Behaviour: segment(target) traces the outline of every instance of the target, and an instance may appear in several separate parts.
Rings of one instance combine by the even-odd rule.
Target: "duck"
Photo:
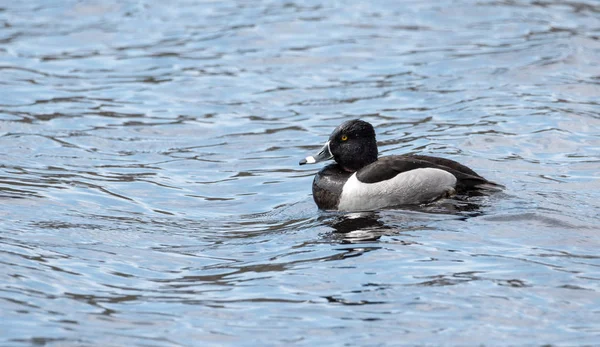
[[[333,159],[334,163],[324,167],[315,175],[312,186],[313,198],[318,208],[323,210],[356,211],[368,211],[405,205],[419,205],[426,204],[461,193],[486,190],[491,191],[501,190],[504,186],[485,179],[470,168],[453,160],[433,156],[409,154],[378,157],[378,149],[374,127],[368,122],[358,119],[344,121],[331,134],[328,140],[317,153],[300,160],[299,165],[313,164]]]

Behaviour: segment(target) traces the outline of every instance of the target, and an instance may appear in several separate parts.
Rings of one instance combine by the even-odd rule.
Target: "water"
[[[0,301],[2,345],[367,345],[594,345],[600,343],[600,104],[600,5],[594,1],[304,1],[43,1],[0,3]],[[360,214],[318,212],[309,193],[313,175],[320,166],[297,166],[298,160],[320,147],[334,127],[349,118],[361,118],[375,124],[382,154],[423,153],[457,160],[507,187],[501,194],[420,207]]]

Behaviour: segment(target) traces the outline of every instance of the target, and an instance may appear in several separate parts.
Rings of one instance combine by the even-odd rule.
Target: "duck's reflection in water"
[[[321,222],[333,228],[333,232],[328,236],[342,243],[350,243],[376,241],[384,234],[393,230],[394,228],[385,224],[384,222],[380,220],[379,212],[355,212],[353,213],[325,213],[319,218]]]
[[[318,218],[321,222],[333,228],[333,233],[329,236],[343,243],[351,243],[377,241],[384,235],[397,234],[403,232],[429,228],[427,225],[434,221],[444,218],[459,219],[463,220],[482,215],[481,205],[475,201],[469,201],[461,199],[446,199],[432,204],[417,206],[405,206],[400,208],[388,209],[378,211],[345,213],[341,212],[325,212]]]

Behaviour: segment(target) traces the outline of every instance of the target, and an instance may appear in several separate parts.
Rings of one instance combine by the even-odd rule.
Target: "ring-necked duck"
[[[461,192],[483,189],[499,190],[502,186],[487,180],[466,166],[449,159],[419,155],[395,155],[379,158],[374,128],[370,123],[359,120],[351,120],[343,123],[336,128],[320,151],[316,155],[307,157],[298,164],[311,164],[331,159],[337,162],[321,169],[315,176],[312,187],[314,201],[320,209],[336,209],[344,211],[362,211],[394,206],[426,203]]]

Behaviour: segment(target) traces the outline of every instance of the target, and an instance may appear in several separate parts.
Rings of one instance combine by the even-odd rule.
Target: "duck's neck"
[[[375,157],[371,157],[366,160],[356,161],[351,162],[346,165],[341,165],[341,166],[345,171],[350,172],[355,172],[368,165],[378,160],[376,155]]]

